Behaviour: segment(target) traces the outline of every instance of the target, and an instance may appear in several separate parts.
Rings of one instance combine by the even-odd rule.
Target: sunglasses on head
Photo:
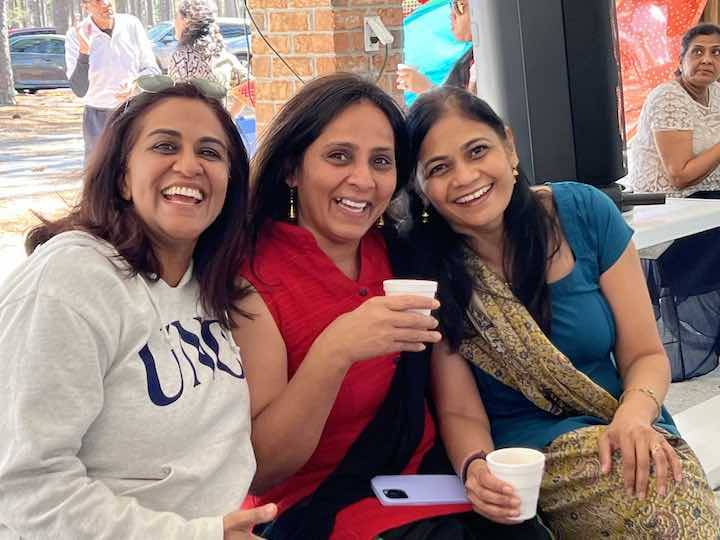
[[[136,79],[134,83],[137,88],[143,92],[158,93],[168,89],[178,84],[190,84],[206,97],[212,99],[221,100],[225,98],[227,94],[225,87],[214,81],[204,79],[194,78],[182,81],[175,81],[170,77],[166,75],[144,75]]]
[[[464,15],[465,13],[466,6],[465,4],[465,0],[452,0],[452,6],[455,11],[458,15]]]
[[[172,87],[178,84],[189,84],[193,86],[205,97],[221,101],[226,97],[227,93],[225,87],[214,81],[196,78],[180,81],[175,81],[170,77],[166,75],[144,75],[137,78],[133,83],[133,89],[131,93],[131,98],[126,100],[123,112],[126,112],[133,96],[143,92],[152,93],[159,93]]]

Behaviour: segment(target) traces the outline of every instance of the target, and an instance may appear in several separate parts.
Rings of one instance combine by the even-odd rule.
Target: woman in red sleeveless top
[[[436,300],[412,296],[383,297],[382,281],[398,273],[390,258],[402,259],[402,247],[394,241],[392,220],[384,213],[393,196],[409,178],[408,138],[402,111],[380,88],[354,75],[336,74],[308,83],[275,117],[255,158],[252,178],[254,205],[252,218],[253,256],[241,274],[254,291],[239,307],[254,317],[237,321],[235,340],[242,345],[243,362],[250,387],[253,422],[252,437],[259,468],[247,506],[277,501],[280,517],[260,534],[269,539],[352,540],[431,538],[460,540],[499,535],[522,538],[539,538],[533,523],[509,527],[493,524],[470,512],[470,505],[382,506],[372,494],[370,480],[374,475],[448,471],[442,448],[436,445],[435,426],[425,400],[428,366],[425,348],[441,339],[435,318],[407,310],[438,308]]]

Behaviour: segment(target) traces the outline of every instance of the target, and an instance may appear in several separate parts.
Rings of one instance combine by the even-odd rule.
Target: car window
[[[40,38],[27,38],[23,39],[18,39],[11,44],[11,52],[26,53],[46,53],[48,48],[47,41]]]
[[[62,39],[52,39],[48,41],[48,47],[47,52],[50,54],[57,54],[64,55],[65,51],[64,42]]]
[[[171,23],[161,23],[149,29],[147,33],[150,40],[153,41],[157,41],[164,37],[165,35],[171,27]]]
[[[248,33],[248,28],[246,25],[230,24],[220,24],[219,26],[221,35],[226,39],[244,36]]]

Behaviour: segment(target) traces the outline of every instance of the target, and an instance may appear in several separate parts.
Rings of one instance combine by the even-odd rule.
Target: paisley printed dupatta
[[[506,385],[520,392],[539,408],[556,415],[590,415],[611,422],[619,402],[603,388],[573,366],[569,359],[552,344],[525,307],[513,294],[509,286],[484,264],[470,248],[465,248],[465,264],[474,282],[472,298],[466,313],[472,335],[461,342],[459,352],[468,361]]]
[[[599,439],[608,427],[595,425],[568,432],[555,439],[543,451],[546,457],[545,470],[540,493],[539,506],[543,519],[558,540],[582,538],[639,539],[720,539],[720,513],[700,462],[686,442],[657,426],[656,430],[666,437],[682,463],[683,482],[672,484],[667,496],[658,494],[654,474],[650,475],[647,498],[628,497],[625,492],[620,451],[613,452],[611,474],[602,474],[598,451]],[[474,288],[470,304],[466,312],[469,336],[461,342],[459,352],[465,359],[506,385],[520,392],[539,408],[556,415],[591,415],[610,423],[618,407],[618,401],[603,388],[573,366],[569,359],[550,342],[527,310],[513,294],[509,286],[487,267],[466,247],[465,263],[474,281]]]

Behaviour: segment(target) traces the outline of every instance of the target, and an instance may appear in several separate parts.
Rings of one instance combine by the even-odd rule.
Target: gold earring
[[[295,188],[290,186],[289,197],[289,202],[288,219],[291,223],[296,221],[295,194]]]
[[[514,166],[512,170],[513,175],[517,178],[519,174],[519,172],[517,168],[517,166]]]
[[[376,224],[377,228],[382,228],[384,225],[384,221],[382,213],[381,215],[377,221]]]

